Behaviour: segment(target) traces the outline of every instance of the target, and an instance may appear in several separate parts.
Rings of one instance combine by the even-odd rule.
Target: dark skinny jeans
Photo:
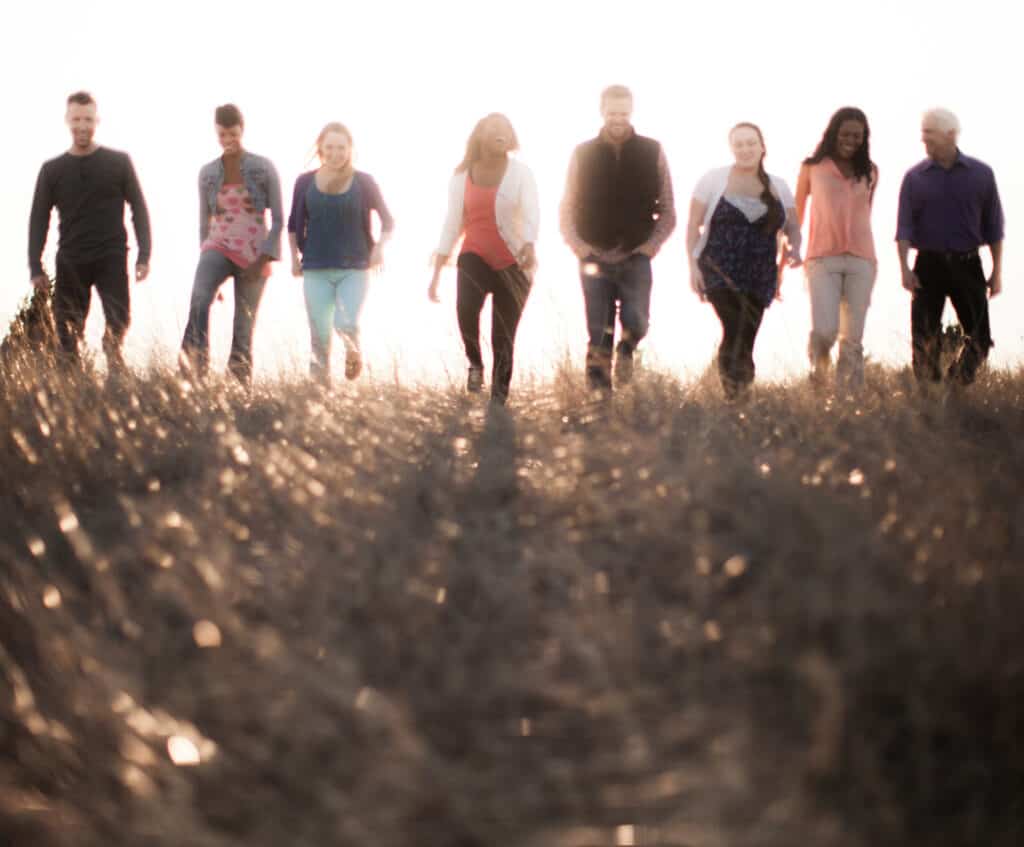
[[[760,301],[747,292],[729,288],[715,288],[707,292],[707,298],[714,308],[722,325],[723,335],[718,350],[717,363],[722,386],[727,397],[732,399],[753,382],[755,375],[753,352],[754,346],[765,308]]]
[[[483,362],[480,341],[480,317],[487,295],[492,296],[492,316],[491,341],[493,354],[492,377],[492,396],[504,400],[508,395],[513,369],[515,334],[533,282],[517,264],[503,270],[493,270],[478,254],[462,253],[457,260],[457,313],[459,326],[467,358],[471,367],[483,368]]]

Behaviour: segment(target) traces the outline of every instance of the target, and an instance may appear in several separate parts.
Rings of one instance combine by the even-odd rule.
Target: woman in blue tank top
[[[359,338],[359,319],[366,296],[370,271],[382,263],[382,244],[391,236],[393,221],[374,179],[368,174],[355,170],[352,164],[352,137],[345,126],[337,122],[326,124],[315,143],[322,167],[303,174],[296,180],[288,226],[293,276],[302,276],[311,336],[310,374],[314,378],[329,384],[332,330],[340,334],[346,347],[345,378],[355,379],[362,370],[362,356]],[[380,242],[373,240],[371,212],[376,212],[381,224]]]

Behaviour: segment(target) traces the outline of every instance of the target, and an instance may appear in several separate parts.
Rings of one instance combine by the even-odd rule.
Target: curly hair
[[[841,126],[846,121],[856,121],[862,124],[864,131],[863,142],[852,157],[854,176],[856,180],[864,179],[870,183],[874,177],[875,165],[871,160],[869,147],[870,129],[866,116],[863,111],[855,107],[842,107],[833,114],[814,153],[802,162],[807,165],[819,164],[826,157],[835,159],[837,155],[838,137]]]

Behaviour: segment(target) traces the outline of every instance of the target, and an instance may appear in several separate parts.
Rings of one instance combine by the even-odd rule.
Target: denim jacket
[[[271,214],[271,226],[266,240],[260,251],[275,260],[281,256],[281,237],[283,226],[283,207],[279,177],[275,167],[269,159],[249,152],[243,152],[240,167],[244,183],[257,213],[262,215],[269,206]],[[216,214],[218,195],[224,184],[224,169],[222,159],[218,158],[202,167],[199,173],[199,201],[200,245],[204,242],[208,234],[210,218]]]

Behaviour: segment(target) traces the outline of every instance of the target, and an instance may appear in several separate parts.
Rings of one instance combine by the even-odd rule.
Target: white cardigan
[[[526,165],[515,159],[509,158],[506,170],[496,194],[495,207],[496,220],[499,233],[512,254],[517,257],[524,244],[536,242],[539,228],[539,206],[536,184],[532,173]],[[448,211],[437,250],[439,256],[449,256],[464,229],[464,199],[468,170],[453,175],[449,183]]]
[[[705,215],[702,225],[700,238],[693,252],[693,258],[699,258],[708,240],[711,219],[721,198],[725,193],[733,166],[729,165],[709,171],[698,181],[693,193],[693,197],[705,204]],[[769,179],[774,193],[782,204],[786,218],[782,228],[789,240],[791,249],[798,253],[801,243],[801,234],[796,222],[794,198],[786,182],[780,177],[770,174]]]

